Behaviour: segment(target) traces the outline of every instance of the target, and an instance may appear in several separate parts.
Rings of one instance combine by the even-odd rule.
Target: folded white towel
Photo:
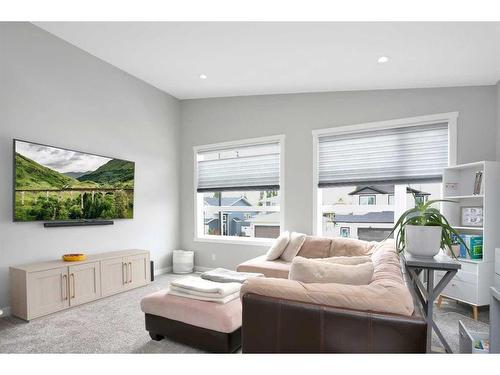
[[[190,294],[188,294],[184,292],[180,292],[176,290],[169,289],[166,294],[168,294],[180,297],[187,298],[204,301],[225,304],[238,298],[239,298],[240,294],[239,292],[234,293],[224,297],[206,297]]]
[[[217,293],[212,293],[202,292],[184,288],[182,288],[172,285],[170,285],[170,290],[180,293],[183,293],[193,295],[210,298],[222,298],[228,296],[226,295],[222,295]],[[233,292],[227,295],[229,295],[234,294]]]
[[[180,288],[187,289],[200,292],[209,293],[215,293],[222,296],[226,296],[235,293],[239,292],[241,285],[240,283],[219,283],[207,280],[202,279],[198,277],[191,276],[187,276],[180,279],[172,281],[170,285]]]
[[[225,283],[232,282],[244,283],[248,279],[254,277],[264,277],[264,275],[260,273],[240,272],[230,270],[222,268],[216,268],[216,269],[205,272],[201,275],[201,278],[212,281],[217,282]]]

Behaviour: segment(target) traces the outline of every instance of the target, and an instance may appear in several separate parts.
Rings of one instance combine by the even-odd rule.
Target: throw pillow
[[[287,262],[291,262],[296,255],[297,255],[301,248],[306,238],[306,234],[295,232],[290,233],[290,241],[281,255],[281,259]]]
[[[309,236],[307,236],[297,256],[301,256],[307,258],[324,258],[329,257],[330,249],[332,240],[328,238]]]
[[[325,262],[300,257],[296,257],[293,261],[290,268],[289,279],[306,283],[334,283],[356,285],[367,285],[372,281],[374,270],[373,262],[367,262],[355,265],[349,265]]]
[[[287,231],[285,231],[275,240],[273,244],[268,251],[265,258],[266,260],[270,261],[278,259],[280,257],[287,246],[290,240],[290,233]]]

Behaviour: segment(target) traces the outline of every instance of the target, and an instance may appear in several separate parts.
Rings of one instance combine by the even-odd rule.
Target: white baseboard
[[[3,313],[4,314],[0,315],[0,318],[5,317],[7,317],[11,315],[11,310],[10,306],[8,306],[4,307],[0,308],[0,309]]]
[[[171,266],[170,266],[163,268],[159,269],[155,269],[154,274],[156,276],[169,273],[173,273],[173,267]],[[199,266],[195,266],[194,269],[195,272],[204,272],[209,271],[215,269],[212,267],[207,267]]]
[[[159,269],[155,269],[154,272],[154,276],[163,275],[161,274],[171,273],[173,269],[172,266],[170,266],[163,268]]]

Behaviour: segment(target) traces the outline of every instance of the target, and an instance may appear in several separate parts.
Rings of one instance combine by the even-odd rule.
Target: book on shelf
[[[478,259],[482,259],[483,255],[483,235],[475,235],[461,234],[460,236],[465,243],[469,249],[470,253],[468,253],[466,248],[464,244],[460,243],[460,258],[473,259],[477,260]]]
[[[473,195],[479,195],[481,192],[481,187],[483,172],[481,171],[477,171],[475,176],[474,191]]]

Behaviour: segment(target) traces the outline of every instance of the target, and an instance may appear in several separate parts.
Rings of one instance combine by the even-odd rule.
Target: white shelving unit
[[[449,199],[458,203],[443,203],[441,210],[450,223],[459,233],[468,234],[483,234],[483,259],[460,259],[462,267],[454,278],[443,291],[442,295],[457,300],[470,304],[473,308],[474,317],[477,318],[477,307],[490,304],[490,293],[489,288],[494,285],[495,248],[500,247],[500,196],[499,192],[500,182],[500,163],[492,161],[477,162],[449,167],[444,170],[443,179],[443,199]],[[483,207],[483,227],[464,227],[461,222],[461,210],[463,206],[470,207]],[[473,195],[475,178],[477,171],[483,171],[480,195]],[[437,282],[443,275],[437,274]]]

